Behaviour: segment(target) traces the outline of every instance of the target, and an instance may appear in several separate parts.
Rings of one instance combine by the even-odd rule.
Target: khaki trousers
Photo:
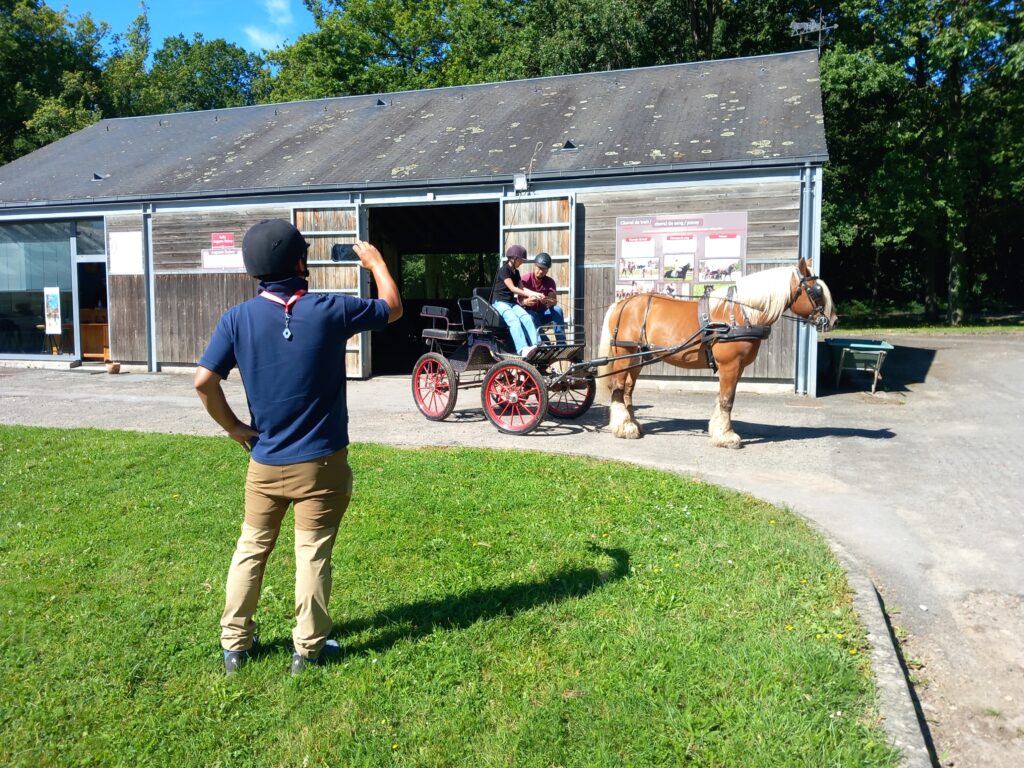
[[[295,651],[308,658],[317,658],[333,627],[328,609],[332,580],[331,557],[338,527],[351,499],[353,484],[352,473],[347,461],[347,448],[325,457],[308,462],[279,466],[264,465],[250,460],[245,489],[245,517],[227,578],[225,608],[221,620],[221,645],[227,651],[242,651],[251,649],[255,627],[254,617],[268,559],[275,546],[284,516],[290,504],[294,504],[295,522],[295,624],[293,639]]]

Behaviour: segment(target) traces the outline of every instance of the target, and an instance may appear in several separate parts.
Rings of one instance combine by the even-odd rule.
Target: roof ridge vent
[[[375,106],[381,107],[384,106],[389,106],[389,103],[384,101],[382,98],[378,97]]]

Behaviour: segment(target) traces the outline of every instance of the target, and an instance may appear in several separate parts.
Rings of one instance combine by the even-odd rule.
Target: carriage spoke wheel
[[[592,406],[596,393],[596,381],[592,372],[576,375],[571,375],[548,387],[549,404],[548,411],[550,416],[560,419],[574,419],[584,414]],[[558,374],[557,367],[552,365],[552,373]]]
[[[482,404],[485,415],[501,432],[513,434],[525,434],[536,428],[545,417],[548,407],[548,395],[544,381],[535,367],[525,362],[511,362],[503,361],[492,366],[486,373],[481,392]]]
[[[423,355],[415,364],[412,377],[412,392],[417,406],[427,419],[438,421],[443,420],[453,412],[456,403],[458,386],[458,379],[450,362],[440,354],[431,352]]]

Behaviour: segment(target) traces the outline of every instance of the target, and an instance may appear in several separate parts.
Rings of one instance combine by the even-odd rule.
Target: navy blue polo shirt
[[[361,332],[386,328],[390,309],[383,299],[370,300],[342,294],[306,294],[292,305],[288,339],[284,338],[285,310],[280,303],[258,296],[228,310],[222,317],[199,364],[226,379],[231,369],[238,367],[248,400],[252,427],[260,433],[252,448],[252,458],[261,464],[280,465],[307,461],[328,455],[348,445],[346,389],[345,347],[348,338]],[[266,290],[285,300],[308,287],[306,281],[298,277],[259,285]]]

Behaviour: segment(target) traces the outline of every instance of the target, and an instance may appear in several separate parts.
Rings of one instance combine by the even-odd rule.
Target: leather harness
[[[674,348],[655,347],[648,343],[646,326],[655,294],[646,294],[647,299],[637,341],[618,340],[619,325],[623,311],[629,302],[623,302],[612,335],[611,346],[632,349],[645,354],[641,356],[638,366],[648,364],[698,344],[704,348],[708,367],[717,373],[717,366],[712,349],[713,345],[720,342],[763,340],[770,336],[772,326],[751,324],[742,304],[735,300],[735,286],[730,286],[725,300],[728,304],[729,323],[712,320],[710,306],[710,285],[698,302],[699,330],[679,346]],[[735,310],[739,308],[742,323],[737,323]]]

